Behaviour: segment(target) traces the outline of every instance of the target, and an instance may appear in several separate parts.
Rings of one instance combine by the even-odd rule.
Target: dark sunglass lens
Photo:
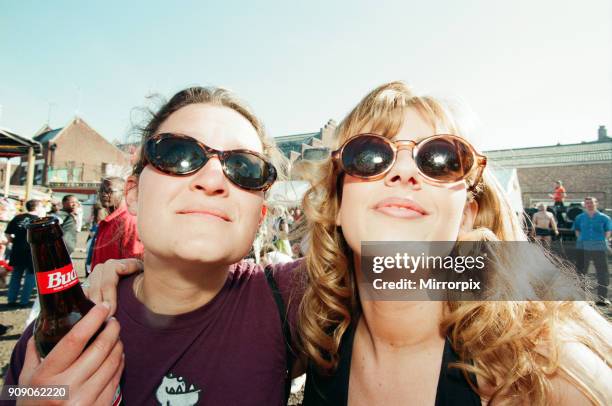
[[[383,173],[393,161],[393,151],[390,145],[383,140],[376,137],[366,136],[360,136],[350,141],[344,148],[342,154],[342,163],[346,171],[351,175],[359,177],[368,177],[377,175]]]
[[[226,174],[230,180],[239,186],[248,189],[255,190],[262,189],[272,177],[273,170],[269,164],[256,155],[240,152],[227,153],[225,160],[225,168]]]
[[[417,156],[417,164],[421,171],[427,176],[434,179],[451,182],[462,179],[471,169],[474,162],[472,153],[468,145],[458,139],[450,138],[437,138],[425,143],[420,147]]]
[[[203,151],[196,142],[188,139],[176,137],[177,138],[170,137],[157,140],[148,140],[146,147],[147,157],[154,167],[162,171],[167,173],[179,175],[190,173],[204,166],[207,160]]]

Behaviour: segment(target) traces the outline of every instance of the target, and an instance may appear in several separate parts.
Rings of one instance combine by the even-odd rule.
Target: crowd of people
[[[574,219],[569,219],[567,214],[568,208],[565,201],[567,193],[562,181],[558,179],[555,183],[554,192],[548,196],[553,199],[553,205],[551,210],[546,204],[541,202],[537,204],[537,211],[530,217],[529,234],[532,239],[539,242],[548,248],[551,248],[553,239],[558,239],[560,235],[559,227],[563,226],[567,227],[570,242],[575,242],[571,255],[563,255],[575,265],[576,271],[581,277],[586,277],[591,261],[596,271],[597,289],[597,296],[596,305],[607,308],[611,304],[608,298],[609,276],[608,257],[611,251],[610,244],[612,233],[612,221],[608,215],[598,210],[598,199],[592,196],[585,196]]]
[[[265,193],[282,173],[284,161],[259,119],[246,104],[224,88],[194,87],[178,92],[152,116],[142,130],[142,147],[139,159],[123,187],[113,182],[103,182],[99,195],[109,214],[100,222],[93,246],[101,245],[104,227],[119,246],[102,250],[115,256],[127,244],[131,255],[141,249],[129,247],[133,239],[116,240],[133,227],[106,225],[125,214],[135,217],[143,259],[118,261],[93,254],[89,295],[97,304],[41,363],[37,355],[29,325],[15,347],[5,380],[8,385],[68,384],[71,397],[84,404],[110,404],[119,384],[126,404],[203,404],[286,405],[291,378],[306,373],[303,405],[441,404],[480,405],[484,402],[543,405],[612,404],[612,331],[609,323],[591,302],[551,300],[547,295],[532,301],[501,300],[463,301],[376,301],[366,299],[362,269],[362,241],[528,241],[523,225],[462,124],[462,117],[438,98],[419,95],[402,82],[390,82],[370,91],[337,127],[337,150],[304,174],[312,184],[300,208],[268,208]],[[603,246],[610,233],[610,219],[596,213],[592,198],[585,217],[577,219],[575,229],[583,246]],[[530,274],[519,274],[515,265],[535,258],[511,258],[508,263],[488,268],[492,283],[516,286],[534,283]],[[539,228],[552,227],[549,215],[538,215]],[[92,346],[82,351],[98,331]]]
[[[8,285],[8,299],[7,306],[12,307],[31,307],[30,297],[35,286],[34,273],[29,245],[26,239],[26,227],[32,220],[49,215],[57,217],[62,226],[64,234],[64,240],[70,254],[76,248],[77,233],[80,229],[82,222],[82,215],[81,204],[74,195],[65,195],[62,200],[62,208],[58,209],[56,204],[47,207],[42,200],[33,199],[24,203],[25,212],[14,216],[8,223],[4,232],[2,243],[2,254],[8,259],[8,263],[12,268]],[[6,273],[1,276],[5,277]]]
[[[272,207],[263,224],[258,231],[252,250],[247,258],[252,260],[257,263],[263,265],[286,263],[302,257],[305,250],[305,240],[300,233],[300,226],[304,219],[301,208],[297,207],[292,207],[279,206]]]
[[[75,251],[77,244],[77,236],[83,227],[83,215],[82,204],[75,195],[66,194],[60,202],[46,202],[36,199],[27,200],[24,205],[25,212],[14,216],[9,220],[3,235],[1,256],[6,257],[0,268],[0,279],[3,285],[8,285],[7,294],[7,307],[32,309],[27,321],[31,321],[37,316],[39,309],[37,300],[31,300],[36,284],[30,248],[26,238],[28,224],[39,217],[52,216],[57,218],[63,232],[63,239],[70,255]],[[99,203],[94,206],[86,248],[87,254],[85,274],[88,275],[92,266],[110,259],[137,258],[141,256],[143,251],[136,228],[135,218],[127,213],[123,195],[124,180],[118,177],[102,178],[98,196]],[[0,324],[0,333],[4,334],[7,330],[6,326]]]

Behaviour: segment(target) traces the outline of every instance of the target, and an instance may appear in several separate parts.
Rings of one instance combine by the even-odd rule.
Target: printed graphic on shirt
[[[192,384],[187,389],[187,383],[183,377],[175,377],[171,372],[165,376],[156,391],[156,398],[160,405],[165,406],[189,406],[196,405],[199,399],[199,393],[202,390],[197,388]]]

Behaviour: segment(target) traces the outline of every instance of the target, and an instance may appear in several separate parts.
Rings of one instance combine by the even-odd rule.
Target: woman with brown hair
[[[280,405],[286,402],[293,355],[284,344],[291,339],[285,318],[294,313],[285,298],[291,289],[291,266],[275,268],[274,274],[244,260],[266,214],[265,193],[277,178],[276,165],[280,154],[265,132],[262,124],[247,105],[225,88],[194,87],[178,92],[152,116],[143,131],[141,155],[126,183],[126,201],[129,212],[137,217],[138,231],[144,247],[143,272],[121,280],[115,293],[117,308],[115,317],[102,324],[113,312],[107,296],[104,304],[95,307],[61,340],[44,360],[38,359],[32,338],[32,326],[28,327],[15,347],[7,373],[5,383],[35,386],[58,384],[69,386],[70,400],[76,404],[110,404],[120,379],[124,404]],[[91,339],[100,328],[100,335]]]

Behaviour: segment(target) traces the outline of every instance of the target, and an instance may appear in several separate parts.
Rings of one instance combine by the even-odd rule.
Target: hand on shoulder
[[[97,264],[92,271],[88,278],[87,296],[95,303],[100,303],[104,301],[110,304],[110,313],[111,315],[115,313],[117,306],[117,288],[120,278],[143,270],[143,261],[132,258],[116,260],[112,259],[101,264]]]

